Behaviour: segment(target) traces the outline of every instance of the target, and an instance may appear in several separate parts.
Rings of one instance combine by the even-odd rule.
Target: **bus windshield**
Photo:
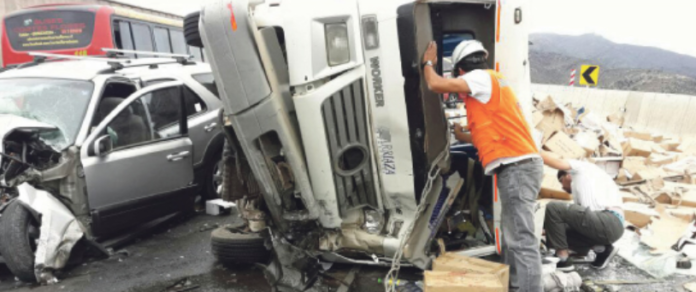
[[[43,51],[82,48],[89,46],[92,41],[96,14],[90,11],[62,10],[51,10],[47,11],[39,11],[11,16],[5,19],[5,28],[11,47],[16,51]]]

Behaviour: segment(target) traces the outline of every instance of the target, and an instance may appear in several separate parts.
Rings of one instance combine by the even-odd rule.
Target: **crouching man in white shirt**
[[[597,269],[604,269],[619,250],[611,245],[622,237],[624,230],[624,215],[622,209],[622,199],[617,186],[610,176],[603,170],[594,164],[582,161],[558,159],[546,152],[542,151],[542,157],[546,165],[559,170],[558,177],[565,191],[572,194],[575,204],[567,204],[559,202],[552,202],[547,205],[544,225],[548,246],[556,250],[556,256],[562,260],[557,265],[557,269],[563,271],[570,271],[574,270],[573,260],[569,256],[569,250],[573,250],[579,254],[584,254],[593,248],[597,255],[596,260],[590,265]]]

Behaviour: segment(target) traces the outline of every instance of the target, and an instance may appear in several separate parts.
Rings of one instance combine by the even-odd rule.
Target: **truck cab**
[[[481,41],[490,53],[489,66],[507,77],[529,119],[532,108],[528,58],[528,36],[524,16],[526,0],[420,0],[352,0],[336,1],[314,0],[214,0],[184,20],[189,43],[201,42],[212,67],[219,93],[224,104],[224,122],[230,148],[236,150],[236,165],[245,164],[254,175],[243,184],[258,184],[258,191],[240,191],[222,195],[228,200],[244,202],[240,207],[251,231],[268,228],[275,255],[268,269],[278,287],[297,287],[307,283],[292,277],[309,255],[316,260],[390,266],[409,265],[427,269],[437,252],[435,241],[443,236],[443,223],[462,213],[459,202],[470,184],[479,183],[452,170],[450,150],[453,141],[441,96],[429,90],[422,74],[421,58],[429,42],[436,41],[440,49],[437,70],[442,75],[453,47],[461,40],[474,39]],[[493,218],[499,218],[500,205],[490,201],[495,207]],[[245,175],[234,173],[224,178],[238,180]],[[489,187],[491,200],[497,200],[494,187]],[[499,237],[500,231],[494,227],[488,234]]]

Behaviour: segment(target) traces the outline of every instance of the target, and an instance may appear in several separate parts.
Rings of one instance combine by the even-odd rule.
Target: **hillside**
[[[613,43],[597,35],[566,36],[546,34],[534,34],[529,37],[533,44],[530,48],[531,75],[533,83],[567,85],[571,69],[579,69],[582,64],[591,64],[601,66],[599,88],[696,95],[696,58],[659,49]]]

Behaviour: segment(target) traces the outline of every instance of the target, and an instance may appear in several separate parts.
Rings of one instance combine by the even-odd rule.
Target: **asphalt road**
[[[209,239],[211,228],[238,220],[235,215],[221,216],[212,216],[200,214],[189,218],[178,218],[156,229],[151,233],[122,248],[120,252],[110,258],[98,260],[94,259],[69,267],[58,275],[59,283],[47,286],[17,282],[4,265],[0,265],[0,291],[26,292],[71,291],[79,292],[106,291],[148,292],[219,291],[248,292],[272,291],[258,268],[246,266],[234,267],[226,267],[217,262],[210,252],[210,244]],[[578,270],[584,279],[596,280],[647,280],[649,276],[617,256],[607,270],[597,271],[579,265]],[[370,292],[384,291],[378,280],[387,273],[386,268],[361,267],[354,282],[352,291]],[[646,285],[613,285],[613,291],[686,291],[683,287],[684,283],[696,281],[684,276],[669,277],[664,282]],[[335,265],[328,271],[333,278],[323,278],[319,285],[326,291],[335,291],[340,284],[337,279],[343,279],[352,266]],[[400,275],[402,279],[415,281],[422,279],[422,272],[414,269],[403,269]]]
[[[141,291],[145,292],[180,291],[186,287],[193,288],[189,291],[269,291],[270,289],[259,270],[249,267],[225,267],[216,262],[210,251],[210,228],[237,220],[235,216],[220,216],[198,215],[192,217],[176,219],[158,228],[154,229],[152,233],[121,249],[121,253],[104,260],[94,260],[68,268],[58,276],[60,283],[47,286],[41,286],[17,282],[4,265],[0,265],[0,291],[32,292],[65,291]]]

